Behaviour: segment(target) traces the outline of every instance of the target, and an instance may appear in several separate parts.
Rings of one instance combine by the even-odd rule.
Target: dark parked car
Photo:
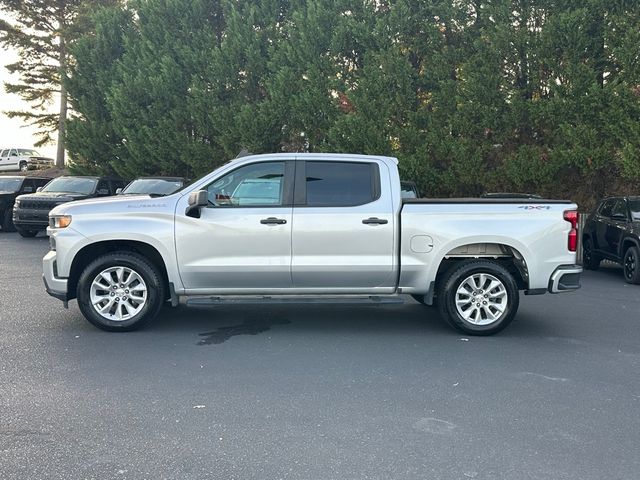
[[[72,201],[77,200],[114,195],[118,188],[122,188],[126,183],[122,180],[117,178],[86,176],[63,176],[50,181],[47,185],[33,194],[16,197],[13,213],[13,222],[19,234],[24,237],[35,237],[39,231],[45,231],[49,223],[48,215],[51,209],[58,205]]]
[[[183,177],[141,177],[134,180],[123,189],[118,189],[117,194],[120,195],[139,195],[162,196],[169,195],[181,189],[187,182]]]
[[[622,264],[625,280],[629,283],[640,284],[640,197],[617,197],[603,200],[588,218],[584,228],[583,237],[583,263],[585,268],[595,270],[603,259],[607,259]]]
[[[16,231],[12,219],[12,213],[15,200],[18,195],[33,193],[39,188],[44,186],[52,179],[48,178],[17,176],[0,176],[0,225],[3,231]]]

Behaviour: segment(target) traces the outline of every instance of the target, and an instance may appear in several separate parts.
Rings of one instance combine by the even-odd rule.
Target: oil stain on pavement
[[[246,318],[242,324],[238,325],[220,327],[210,332],[201,333],[198,335],[202,338],[198,341],[197,345],[203,345],[220,344],[230,339],[231,337],[241,335],[255,335],[270,330],[271,326],[276,325],[284,325],[292,323],[289,320],[276,318]]]

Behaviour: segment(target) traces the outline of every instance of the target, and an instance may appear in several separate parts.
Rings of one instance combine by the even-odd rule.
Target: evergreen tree
[[[131,34],[133,20],[131,11],[117,7],[99,9],[93,18],[95,22],[95,34],[83,36],[70,51],[79,61],[71,65],[67,82],[72,110],[78,113],[69,118],[66,141],[70,156],[72,171],[83,173],[121,173],[126,175],[127,153],[125,145],[116,130],[106,97],[111,88],[116,75],[118,62],[124,53],[125,38]]]

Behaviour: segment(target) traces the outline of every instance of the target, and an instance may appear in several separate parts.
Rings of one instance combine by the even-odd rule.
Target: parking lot
[[[43,291],[40,260],[49,248],[47,238],[22,239],[16,234],[0,234],[0,479],[279,479],[635,479],[640,466],[640,286],[626,285],[618,268],[584,273],[582,289],[574,294],[522,298],[519,316],[509,328],[494,338],[465,337],[447,327],[433,310],[409,300],[402,306],[221,306],[204,309],[166,309],[147,330],[125,334],[104,333],[87,324],[72,301],[69,311]]]

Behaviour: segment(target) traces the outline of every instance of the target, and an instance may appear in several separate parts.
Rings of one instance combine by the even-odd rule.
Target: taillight
[[[569,210],[564,212],[563,216],[564,220],[571,224],[571,229],[569,233],[568,240],[568,247],[569,251],[573,252],[577,251],[578,235],[578,212],[575,210]]]

